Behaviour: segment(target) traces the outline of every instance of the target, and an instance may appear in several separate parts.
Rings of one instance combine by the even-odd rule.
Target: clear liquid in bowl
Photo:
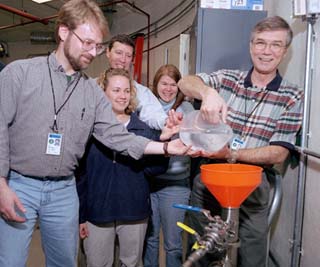
[[[179,135],[182,142],[187,145],[191,145],[193,150],[203,150],[207,152],[216,152],[223,148],[230,140],[233,136],[233,132],[230,126],[221,122],[217,124],[210,124],[201,119],[199,111],[193,111],[186,115],[183,120],[180,129]]]

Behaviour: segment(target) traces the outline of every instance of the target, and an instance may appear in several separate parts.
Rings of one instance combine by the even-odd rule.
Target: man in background
[[[167,116],[156,97],[152,93],[150,89],[134,81],[134,85],[137,91],[137,95],[138,103],[137,111],[140,119],[146,123],[152,128],[160,130],[164,126]],[[108,42],[108,47],[106,51],[106,55],[108,59],[111,68],[122,68],[126,70],[130,73],[132,69],[132,65],[135,49],[135,45],[133,40],[128,36],[124,34],[120,34],[115,36]]]

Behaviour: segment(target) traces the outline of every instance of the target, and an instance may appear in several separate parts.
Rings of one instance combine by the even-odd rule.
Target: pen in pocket
[[[84,109],[83,107],[81,115],[81,120],[83,120],[84,115],[85,111],[85,107]]]

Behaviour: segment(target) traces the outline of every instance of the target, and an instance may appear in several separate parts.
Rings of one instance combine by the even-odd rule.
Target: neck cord
[[[58,133],[57,116],[58,114],[62,109],[68,101],[73,93],[80,79],[80,75],[78,78],[75,84],[70,93],[66,99],[58,109],[57,110],[56,103],[55,94],[53,84],[52,76],[50,67],[49,62],[49,56],[48,54],[47,61],[47,65],[48,67],[50,80],[52,93],[53,97],[54,113],[54,118],[53,125],[50,127],[52,131]]]
[[[241,134],[242,140],[245,136],[245,132],[247,127],[247,124],[250,118],[257,109],[258,107],[263,101],[267,95],[268,94],[268,90],[266,88],[263,95],[260,99],[259,101],[254,107],[251,112],[247,115],[247,109],[248,91],[246,87],[245,90],[245,117],[246,119],[243,126],[242,125]]]

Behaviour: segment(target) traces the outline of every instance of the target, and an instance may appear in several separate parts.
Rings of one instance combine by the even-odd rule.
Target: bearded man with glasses
[[[261,267],[266,265],[267,249],[267,236],[268,230],[267,219],[270,187],[267,177],[267,169],[273,165],[282,163],[294,149],[296,135],[301,125],[302,115],[303,91],[295,85],[282,78],[278,70],[278,66],[284,58],[292,40],[292,30],[286,21],[280,17],[276,16],[267,18],[257,23],[251,34],[250,51],[253,66],[250,71],[230,70],[221,70],[209,74],[201,73],[195,76],[185,76],[178,84],[180,89],[185,95],[202,100],[201,111],[204,118],[211,122],[218,122],[221,117],[232,127],[234,134],[230,147],[226,147],[215,153],[201,153],[207,162],[226,162],[233,163],[238,162],[265,167],[261,185],[244,201],[240,208],[239,234],[240,242],[238,266],[247,267]],[[198,176],[194,180],[191,196],[191,205],[210,209],[212,214],[220,214],[220,205],[204,186]],[[206,218],[190,213],[189,225],[201,234],[203,233],[203,226],[207,224]],[[214,259],[207,254],[196,266],[209,266]]]

